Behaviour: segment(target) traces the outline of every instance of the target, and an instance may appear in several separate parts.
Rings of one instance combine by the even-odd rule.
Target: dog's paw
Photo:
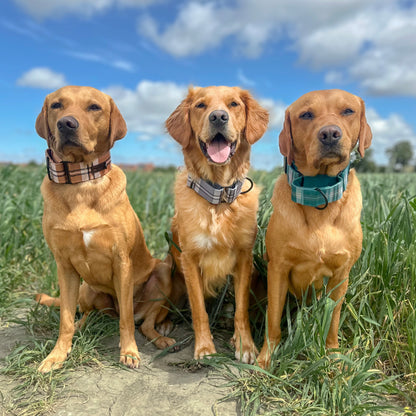
[[[174,326],[173,322],[169,319],[165,319],[164,321],[159,324],[157,324],[155,328],[157,332],[166,337],[172,331]]]
[[[235,358],[240,361],[246,364],[254,364],[255,362],[256,356],[258,352],[257,350],[253,351],[248,350],[244,351],[240,351],[236,350],[235,353]]]
[[[214,345],[212,342],[211,344],[201,345],[195,346],[194,357],[194,359],[199,360],[206,358],[210,358],[209,356],[213,354],[216,354],[216,350]]]
[[[257,359],[257,364],[260,368],[264,369],[268,369],[270,365],[270,358],[264,357],[263,358],[260,354],[259,357]]]
[[[139,368],[141,359],[138,350],[136,349],[137,350],[125,351],[121,351],[120,354],[120,362],[129,368]]]
[[[266,349],[263,347],[258,357],[257,358],[256,363],[260,368],[265,369],[269,369],[271,360],[271,356],[270,351],[267,347]]]
[[[62,368],[64,360],[65,361],[66,360],[69,353],[71,349],[69,349],[67,353],[60,351],[52,350],[50,354],[43,360],[38,368],[38,371],[42,373],[47,373],[51,371],[52,370],[56,370]]]
[[[236,333],[230,340],[231,345],[233,345],[235,349],[235,358],[240,361],[247,364],[253,364],[255,361],[257,354],[258,356],[258,351],[255,345],[253,339],[252,341],[251,336],[243,341]]]
[[[163,336],[160,336],[160,337],[153,341],[153,342],[158,349],[164,349],[168,348],[172,346],[176,343],[175,339]],[[179,350],[181,348],[178,346],[174,346],[168,351],[173,352],[175,352]]]

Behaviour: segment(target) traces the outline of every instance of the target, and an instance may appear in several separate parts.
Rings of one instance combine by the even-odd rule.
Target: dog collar
[[[245,178],[244,180],[238,180],[232,185],[228,187],[222,187],[221,185],[202,179],[194,179],[188,174],[187,186],[195,191],[199,195],[213,205],[217,205],[221,203],[227,203],[231,204],[239,195],[249,192],[253,187],[253,182],[250,178]],[[249,189],[243,192],[241,192],[242,187],[244,183],[245,179],[249,180],[251,184]]]
[[[291,165],[288,165],[285,157],[285,173],[287,174],[288,182],[291,187],[291,199],[298,204],[315,207],[318,209],[325,209],[329,203],[339,200],[342,196],[347,187],[348,180],[348,176],[350,169],[350,163],[346,168],[339,172],[337,176],[334,177],[326,175],[306,176],[299,172],[293,161]],[[319,206],[324,205],[323,208]]]
[[[46,160],[48,176],[51,181],[61,184],[75,184],[92,180],[102,177],[111,170],[111,161],[110,152],[107,152],[101,156],[95,159],[89,164],[83,162],[75,163],[61,160],[57,155],[53,153],[52,149],[47,149],[45,153],[46,155]]]

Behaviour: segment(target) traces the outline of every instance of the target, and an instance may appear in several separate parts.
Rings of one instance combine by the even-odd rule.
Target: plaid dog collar
[[[253,183],[251,179],[245,178],[250,181],[251,185],[247,191],[241,192],[242,187],[244,183],[244,180],[238,180],[232,185],[228,187],[222,187],[221,185],[213,183],[207,180],[199,179],[194,179],[188,174],[187,186],[195,191],[199,195],[212,204],[217,205],[221,203],[227,203],[231,204],[239,195],[249,192],[253,188]]]
[[[285,173],[287,174],[288,182],[292,189],[291,196],[292,201],[302,205],[312,206],[322,210],[326,208],[329,203],[339,200],[342,196],[347,187],[348,180],[348,176],[350,169],[350,163],[346,168],[339,172],[337,176],[333,177],[325,175],[305,176],[299,171],[293,162],[292,165],[288,166],[285,157]],[[324,205],[323,208],[319,206]]]
[[[55,183],[64,184],[75,184],[95,179],[102,177],[111,170],[111,160],[110,153],[108,152],[93,160],[91,164],[87,164],[82,162],[78,163],[75,163],[63,161],[53,153],[52,149],[47,149],[45,153],[46,155],[47,170],[49,179]]]

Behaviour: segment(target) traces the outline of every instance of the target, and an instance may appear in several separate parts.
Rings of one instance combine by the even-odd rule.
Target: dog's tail
[[[36,294],[35,296],[35,300],[42,305],[48,306],[51,307],[51,306],[60,307],[60,298],[58,297],[55,298],[43,293],[39,294]]]

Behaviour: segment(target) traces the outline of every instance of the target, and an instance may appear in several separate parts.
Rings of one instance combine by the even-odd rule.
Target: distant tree
[[[391,167],[395,170],[403,170],[407,166],[408,166],[413,157],[413,151],[411,143],[408,141],[402,141],[397,143],[392,147],[386,150],[386,152],[389,157],[389,162]]]
[[[364,158],[361,158],[358,152],[356,152],[357,161],[354,165],[356,171],[361,172],[377,172],[378,168],[374,160],[373,159],[374,154],[373,149],[367,149]]]

